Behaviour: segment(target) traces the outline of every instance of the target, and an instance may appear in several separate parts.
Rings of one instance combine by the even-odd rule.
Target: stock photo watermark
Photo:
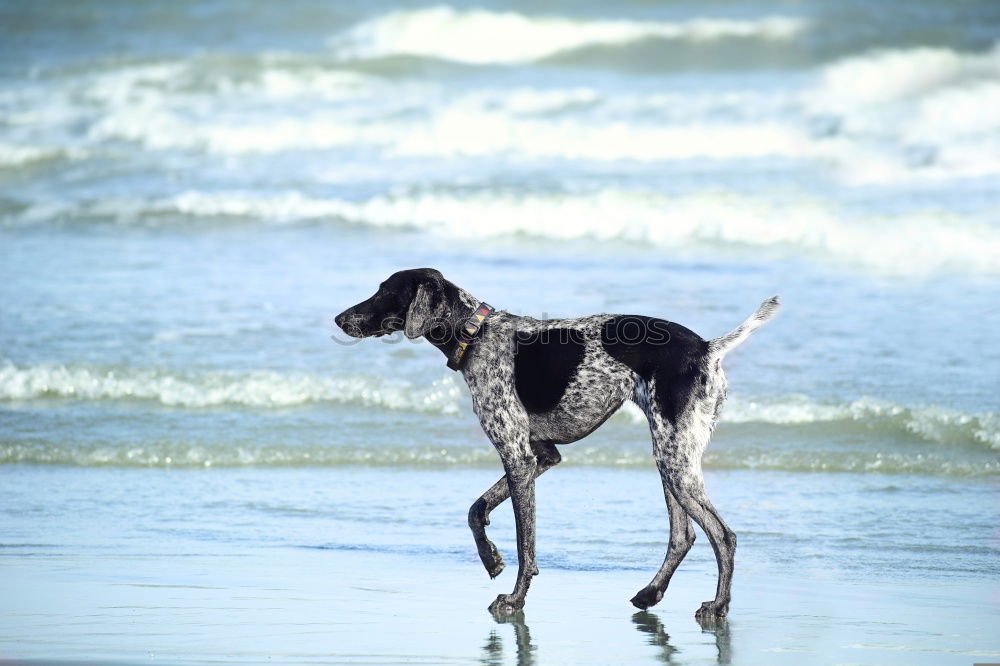
[[[427,332],[422,336],[410,338],[402,333],[405,327],[405,320],[395,316],[386,317],[372,326],[362,314],[347,318],[341,329],[331,317],[328,326],[332,332],[330,338],[339,345],[352,346],[370,338],[377,338],[385,344],[395,345],[407,342],[418,345],[425,339],[435,345],[445,345],[458,339],[464,325],[464,321],[457,322],[450,318],[438,318],[430,320]],[[668,321],[630,314],[630,316],[609,316],[608,321],[601,330],[601,340],[606,343],[624,344],[665,345],[671,341]],[[547,313],[542,313],[536,330],[520,331],[515,332],[515,344],[583,344],[587,341],[584,331],[578,328],[559,326],[559,320],[549,318]],[[475,336],[469,344],[475,345],[480,336]]]

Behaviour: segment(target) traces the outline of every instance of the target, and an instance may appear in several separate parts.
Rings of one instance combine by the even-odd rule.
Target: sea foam
[[[992,177],[1000,174],[1000,113],[1000,44],[985,53],[961,52],[944,48],[920,48],[877,51],[844,59],[822,68],[815,88],[803,98],[803,108],[810,113],[837,117],[836,133],[816,148],[838,163],[848,182],[867,184]]]
[[[337,376],[259,371],[241,373],[218,371],[179,373],[161,369],[100,367],[80,365],[42,365],[22,367],[9,363],[0,366],[0,402],[23,402],[62,400],[93,402],[146,402],[176,408],[200,409],[218,407],[268,409],[284,408],[319,403],[349,404],[392,411],[399,410],[453,416],[468,408],[468,394],[452,374],[420,383],[363,375]],[[802,394],[755,399],[733,395],[723,411],[722,423],[731,425],[756,424],[796,428],[820,425],[869,426],[873,432],[950,446],[968,446],[983,450],[1000,450],[1000,417],[993,412],[971,413],[934,406],[909,406],[867,396],[842,402],[819,401]],[[644,423],[644,416],[629,402],[614,419],[620,422]]]
[[[513,64],[534,61],[559,53],[590,46],[619,45],[650,39],[701,41],[754,37],[769,40],[788,40],[800,34],[807,26],[804,20],[792,17],[776,16],[753,19],[699,18],[680,21],[590,20],[526,15],[512,11],[502,12],[479,9],[459,10],[445,6],[397,11],[368,20],[331,39],[331,45],[343,59],[371,58],[395,55],[418,55],[475,64]]]
[[[339,221],[362,226],[416,230],[447,237],[472,239],[510,236],[548,240],[614,241],[683,249],[725,247],[750,251],[761,249],[797,257],[811,256],[879,273],[906,275],[947,271],[990,274],[1000,271],[1000,231],[986,219],[934,209],[916,209],[904,215],[878,216],[832,207],[823,200],[789,196],[769,198],[711,191],[669,196],[649,192],[606,189],[593,192],[536,194],[495,191],[418,191],[376,196],[362,201],[308,196],[296,191],[273,193],[244,191],[206,192],[192,190],[159,199],[117,198],[75,202],[47,202],[17,212],[7,223],[36,224],[59,219],[89,220],[144,225],[175,224],[184,219],[242,220],[268,224],[315,220]]]
[[[1000,76],[1000,44],[989,51],[982,53],[961,52],[946,48],[924,48],[880,50],[839,60],[823,68],[821,72],[819,95],[824,106],[838,106],[852,108],[862,104],[878,103],[923,95],[945,87],[958,86]]]
[[[177,151],[218,157],[328,151],[338,155],[329,159],[367,167],[388,160],[427,160],[431,164],[467,159],[515,163],[557,160],[594,163],[696,161],[699,168],[717,169],[729,162],[734,173],[759,167],[742,161],[766,161],[782,170],[799,166],[829,173],[848,185],[890,184],[986,178],[1000,174],[1000,115],[991,112],[1000,102],[1000,47],[979,53],[940,48],[913,48],[857,54],[820,66],[779,89],[750,86],[696,89],[668,80],[661,88],[609,91],[597,86],[465,87],[413,77],[396,80],[351,70],[351,63],[316,55],[268,54],[241,57],[206,54],[141,64],[120,63],[17,85],[0,97],[0,110],[16,119],[0,142],[0,168],[17,168],[37,162],[116,154],[124,142],[152,152]],[[459,23],[469,16],[508,17],[505,13],[440,8],[397,13],[402,23],[425,16],[450,16]],[[768,18],[745,22],[767,32]],[[564,20],[518,18],[529,23]]]
[[[284,374],[268,371],[241,373],[223,372],[179,373],[155,369],[98,367],[77,365],[40,365],[20,368],[12,364],[0,365],[0,401],[16,402],[58,399],[80,401],[146,401],[172,407],[191,408],[228,407],[281,408],[318,402],[349,403],[392,410],[406,410],[453,414],[458,412],[460,388],[449,378],[415,387],[399,380],[391,382],[362,376],[325,377],[307,374]]]

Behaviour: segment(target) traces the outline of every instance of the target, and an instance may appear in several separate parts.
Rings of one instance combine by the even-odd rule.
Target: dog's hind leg
[[[718,569],[717,597],[703,603],[696,613],[696,618],[705,619],[726,616],[729,607],[736,545],[736,535],[721,518],[709,499],[705,488],[702,467],[702,455],[708,442],[718,409],[718,402],[695,400],[677,421],[677,427],[662,440],[653,443],[658,466],[669,490],[683,511],[695,521],[707,535],[715,553]]]
[[[696,613],[696,618],[703,619],[726,616],[730,602],[736,540],[736,535],[721,518],[708,498],[701,471],[700,460],[688,461],[684,465],[670,466],[668,474],[671,489],[681,506],[706,533],[714,550],[718,567],[718,579],[716,596],[713,600],[704,602]]]
[[[636,384],[635,400],[646,416],[649,423],[653,444],[653,450],[661,480],[669,518],[670,531],[668,549],[663,563],[649,584],[641,590],[631,599],[631,603],[638,608],[646,609],[658,603],[666,590],[672,575],[692,546],[696,537],[690,517],[680,504],[671,490],[667,466],[663,463],[668,453],[669,442],[673,433],[673,427],[665,421],[656,405],[650,401],[650,387],[647,382],[640,380]]]
[[[503,558],[493,543],[486,535],[485,526],[490,524],[489,515],[498,506],[510,497],[510,490],[506,475],[504,475],[479,498],[470,508],[468,516],[468,523],[473,534],[479,555],[486,570],[492,579],[504,570]],[[561,461],[561,457],[554,444],[547,442],[532,442],[531,446],[536,456],[535,478],[556,465]]]
[[[658,603],[661,599],[673,574],[693,544],[696,538],[691,519],[671,492],[666,469],[658,464],[662,482],[664,494],[669,516],[670,532],[668,549],[663,563],[649,584],[641,590],[631,599],[631,603],[638,608],[646,609]]]
[[[674,398],[678,395],[677,382],[658,391],[653,381],[644,394],[637,387],[636,400],[647,414],[652,432],[654,457],[663,482],[671,521],[671,536],[669,549],[663,565],[649,586],[635,596],[633,603],[653,600],[669,580],[670,576],[694,541],[694,536],[687,516],[694,520],[707,535],[715,553],[718,567],[718,580],[716,598],[703,604],[695,614],[700,619],[725,616],[729,606],[737,536],[720,517],[709,499],[705,488],[702,467],[702,457],[717,420],[725,390],[724,376],[709,375],[704,381],[692,381],[690,398],[682,403]]]

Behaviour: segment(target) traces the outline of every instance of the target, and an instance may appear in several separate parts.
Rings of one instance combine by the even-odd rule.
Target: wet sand
[[[702,574],[679,571],[664,601],[654,610],[639,613],[626,602],[638,582],[635,572],[545,572],[535,579],[527,610],[512,617],[495,618],[484,609],[496,593],[507,591],[512,571],[490,583],[474,565],[444,565],[401,555],[281,549],[252,556],[197,554],[165,559],[65,563],[57,568],[47,561],[6,574],[2,654],[15,662],[153,663],[510,664],[592,663],[777,664],[966,664],[1000,658],[995,591],[969,585],[851,585],[838,581],[798,580],[780,576],[739,580],[730,619],[714,624],[698,624],[692,612],[713,589],[715,581]]]
[[[524,614],[498,620],[486,611],[487,604],[514,584],[513,566],[492,582],[482,570],[463,525],[453,525],[455,497],[491,470],[448,472],[455,488],[446,491],[442,471],[382,470],[168,472],[153,470],[94,470],[82,485],[78,469],[8,467],[4,476],[6,515],[0,571],[0,658],[5,663],[205,664],[209,663],[454,664],[668,663],[797,664],[965,664],[1000,660],[1000,610],[996,580],[985,574],[876,579],[821,559],[809,567],[767,566],[766,545],[749,534],[737,567],[730,618],[713,626],[700,626],[692,614],[715,590],[714,564],[702,534],[658,607],[638,613],[627,601],[647,580],[658,562],[651,559],[647,570],[613,561],[572,570],[556,564],[570,533],[546,509],[540,527],[543,572],[534,581]],[[350,533],[343,523],[309,513],[306,498],[346,505],[353,516],[378,516],[390,491],[398,501],[418,508],[424,517],[360,524]],[[543,505],[576,492],[598,493],[603,477],[617,495],[634,476],[576,469],[544,485]],[[224,508],[218,497],[240,498],[242,492],[258,507],[284,497],[281,513],[270,521]],[[509,512],[499,510],[490,529],[511,561]],[[709,478],[719,488],[747,486],[753,473]],[[221,506],[227,533],[217,532],[211,507]],[[815,475],[815,483],[847,484],[847,476]],[[207,509],[192,515],[187,504],[195,500]],[[26,487],[49,488],[26,500]],[[131,505],[130,511],[118,506],[115,495]],[[441,488],[441,497],[427,496],[433,487]],[[813,516],[813,529],[828,529]],[[325,547],[323,537],[341,544]],[[590,550],[611,549],[596,542]],[[327,482],[342,492],[321,488]]]

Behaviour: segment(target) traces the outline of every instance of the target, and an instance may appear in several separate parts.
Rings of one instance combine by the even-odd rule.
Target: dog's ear
[[[408,308],[404,328],[404,333],[408,339],[414,339],[425,335],[436,323],[440,323],[448,314],[442,287],[440,281],[434,279],[421,281]]]

